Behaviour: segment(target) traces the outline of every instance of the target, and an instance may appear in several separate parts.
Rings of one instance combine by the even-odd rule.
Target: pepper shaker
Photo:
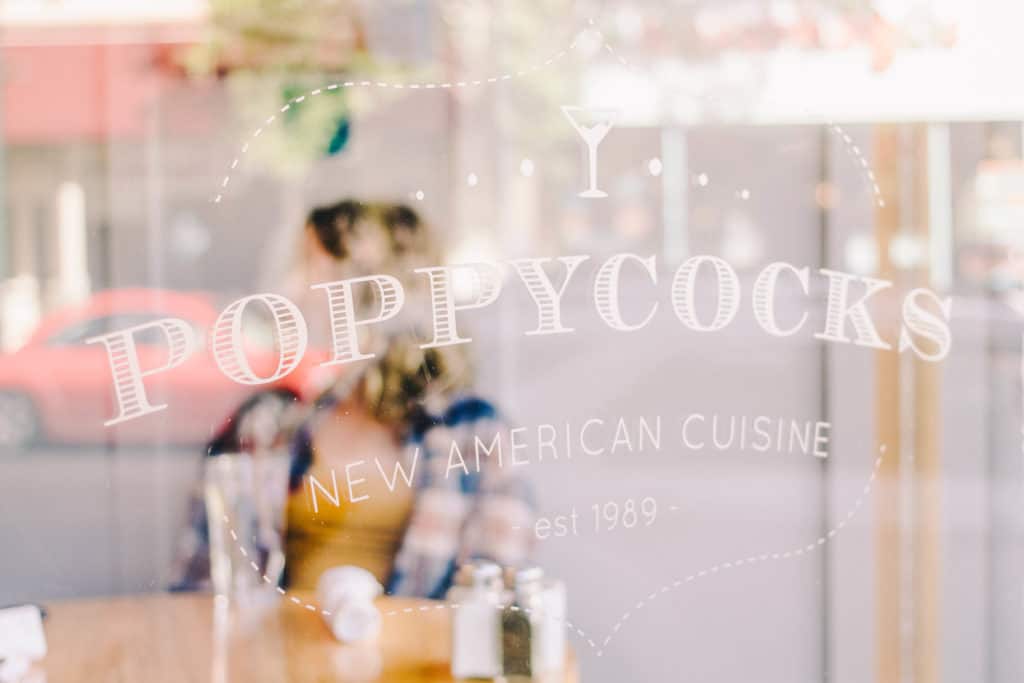
[[[545,579],[543,571],[536,566],[522,569],[506,571],[506,585],[514,596],[514,600],[504,608],[502,617],[503,672],[509,682],[541,680],[564,669],[565,642],[565,586],[559,582]]]

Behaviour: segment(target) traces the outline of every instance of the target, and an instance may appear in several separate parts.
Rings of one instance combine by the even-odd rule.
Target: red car
[[[44,319],[23,349],[0,357],[0,446],[12,449],[39,441],[84,443],[137,442],[192,444],[206,442],[240,403],[255,391],[277,388],[287,389],[299,396],[311,385],[311,373],[325,356],[310,349],[294,371],[277,383],[256,387],[240,385],[222,375],[207,347],[207,334],[220,312],[207,294],[140,289],[103,291],[81,305],[58,311]],[[84,342],[92,337],[167,317],[182,318],[196,329],[195,350],[182,365],[144,380],[151,405],[167,404],[167,409],[107,428],[103,423],[118,414],[110,366],[104,344]],[[269,375],[277,362],[271,325],[246,311],[246,352],[254,371]],[[159,330],[143,331],[134,337],[142,369],[157,367],[166,363],[168,350],[165,336]]]

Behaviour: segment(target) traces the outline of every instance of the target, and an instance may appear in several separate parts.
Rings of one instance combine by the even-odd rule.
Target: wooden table
[[[373,645],[345,646],[335,641],[319,615],[285,599],[248,614],[215,606],[212,596],[196,594],[161,594],[110,599],[49,603],[46,625],[49,653],[41,665],[49,683],[88,681],[151,683],[165,681],[177,683],[280,682],[330,682],[387,681],[391,683],[449,682],[450,610],[434,608],[439,602],[382,597],[378,605],[384,615],[382,635]],[[564,680],[576,682],[575,663]]]

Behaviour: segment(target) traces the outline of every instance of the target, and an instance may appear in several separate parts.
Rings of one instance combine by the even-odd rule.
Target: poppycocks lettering
[[[949,323],[952,301],[924,288],[911,290],[903,296],[898,337],[890,342],[882,338],[871,315],[871,300],[894,285],[889,281],[826,269],[815,272],[826,292],[824,323],[821,330],[811,330],[806,308],[799,320],[782,322],[775,315],[777,292],[783,280],[798,287],[810,304],[811,270],[776,261],[762,268],[753,283],[749,301],[754,319],[763,333],[779,339],[805,333],[826,342],[884,350],[910,351],[925,361],[936,362],[948,356],[952,343]],[[247,296],[226,306],[211,330],[209,349],[222,374],[240,384],[261,385],[277,381],[295,369],[307,349],[308,327],[296,304],[279,294],[266,293]],[[88,339],[105,347],[111,369],[118,414],[104,424],[110,427],[167,408],[148,401],[144,378],[176,370],[198,346],[195,330],[182,319],[166,318]],[[324,307],[330,318],[332,334],[330,357],[323,365],[339,365],[371,359],[375,355],[360,347],[357,331],[400,316],[407,300],[401,282],[391,275],[379,274],[312,285],[312,289],[324,291]],[[700,254],[684,261],[674,272],[670,285],[670,304],[683,329],[700,334],[714,333],[729,327],[743,307],[744,291],[736,271],[722,258]],[[413,273],[427,279],[433,327],[431,338],[422,340],[421,349],[470,343],[473,339],[458,329],[459,313],[492,305],[501,295],[506,273],[498,263],[484,262],[416,269]],[[597,269],[591,290],[596,313],[609,328],[626,333],[644,329],[658,313],[657,288],[660,280],[654,257],[623,253],[606,258]],[[576,255],[553,258],[525,258],[507,262],[536,306],[536,326],[523,330],[525,335],[576,334],[562,319],[561,303],[567,290],[579,281],[580,266],[591,257]],[[278,360],[274,371],[260,375],[248,363],[244,343],[243,314],[250,305],[268,309],[276,332]],[[142,367],[135,345],[136,334],[154,330],[165,336],[169,349],[167,361],[156,367]],[[353,304],[358,289],[373,288],[379,309],[362,315]],[[637,310],[623,310],[622,275],[628,268],[647,277],[631,281],[630,302],[636,302]],[[705,286],[715,291],[713,312],[697,310],[698,291]],[[454,283],[470,283],[466,292]]]

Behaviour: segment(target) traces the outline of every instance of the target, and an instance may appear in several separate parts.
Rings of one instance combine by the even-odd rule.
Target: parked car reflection
[[[99,292],[82,304],[61,310],[45,317],[27,343],[16,352],[0,357],[0,447],[10,450],[27,447],[38,442],[63,443],[150,443],[191,444],[205,442],[254,388],[236,384],[221,373],[205,345],[206,333],[220,313],[211,295],[147,289],[124,289]],[[111,371],[104,345],[85,343],[93,337],[166,317],[182,318],[194,326],[199,344],[183,365],[144,380],[151,403],[168,405],[165,410],[109,428],[103,426],[116,412]],[[246,352],[254,371],[270,375],[277,362],[271,325],[257,316],[246,314]],[[135,341],[141,368],[154,367],[167,363],[168,342],[158,328],[137,332]],[[324,355],[311,350],[292,374],[261,389],[284,388],[299,397],[311,385],[312,373]]]

